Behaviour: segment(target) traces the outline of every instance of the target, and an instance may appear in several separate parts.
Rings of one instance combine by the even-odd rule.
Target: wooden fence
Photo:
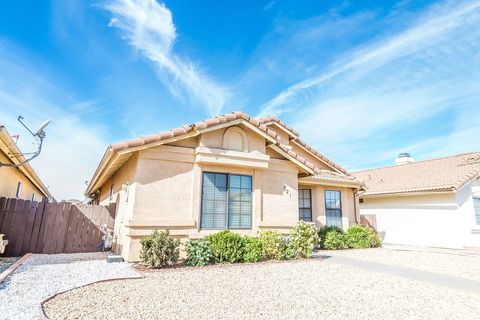
[[[42,202],[0,197],[0,234],[5,234],[4,238],[9,241],[4,256],[19,256],[28,252],[33,253],[44,253],[48,254],[59,253],[93,252],[102,250],[96,246],[102,241],[102,227],[105,223],[109,229],[113,229],[115,214],[115,204],[111,204],[107,207],[97,205],[75,204],[64,202],[58,203]]]

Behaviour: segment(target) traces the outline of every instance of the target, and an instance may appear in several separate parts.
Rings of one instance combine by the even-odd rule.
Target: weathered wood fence
[[[49,254],[57,253],[93,252],[102,250],[96,246],[103,238],[102,226],[106,224],[108,228],[113,229],[115,214],[115,203],[107,207],[97,205],[75,204],[64,202],[58,203],[33,201],[0,197],[0,234],[5,234],[5,238],[9,241],[4,256],[19,256],[28,252],[33,253],[45,253]]]

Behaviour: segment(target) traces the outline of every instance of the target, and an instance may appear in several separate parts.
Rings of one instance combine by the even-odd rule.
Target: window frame
[[[199,229],[202,230],[251,230],[253,227],[253,175],[231,173],[225,172],[202,171],[202,176],[200,185],[201,189],[200,214],[200,218]],[[202,227],[203,223],[203,213],[204,191],[204,184],[205,174],[218,174],[226,176],[226,184],[225,219],[225,226],[218,228]],[[230,175],[243,177],[249,177],[251,182],[250,191],[251,196],[250,205],[250,214],[251,218],[249,227],[230,227],[230,206]]]
[[[298,188],[299,194],[301,190],[303,192],[308,191],[309,195],[309,207],[301,207],[300,205],[300,201],[299,202],[298,208],[299,210],[299,221],[312,222],[313,222],[312,197],[312,189],[308,188]],[[300,212],[301,209],[309,209],[310,211],[310,220],[308,220],[302,219]],[[302,198],[303,201],[305,201],[305,198]],[[300,197],[299,195],[298,199],[300,200]]]
[[[343,228],[343,216],[342,197],[342,193],[340,190],[336,190],[326,189],[324,191],[325,205],[325,209],[326,225],[329,226],[328,221],[328,213],[327,215],[328,210],[340,211],[340,225],[339,227]],[[327,192],[331,192],[338,193],[339,195],[339,208],[329,208],[327,204]]]
[[[475,221],[477,225],[480,225],[480,196],[473,196],[472,198],[474,211],[474,215]],[[476,202],[478,202],[478,205],[476,205]]]

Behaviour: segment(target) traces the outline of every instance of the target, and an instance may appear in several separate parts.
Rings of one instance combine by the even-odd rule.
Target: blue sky
[[[55,120],[48,128],[43,154],[31,163],[57,198],[80,198],[108,143],[168,129],[230,111],[242,110],[254,116],[275,114],[301,133],[303,140],[350,170],[354,170],[391,164],[398,152],[410,152],[417,160],[480,149],[480,1],[185,1],[124,0],[98,1],[68,0],[49,2],[33,1],[0,3],[0,120],[12,134],[21,133],[19,144],[25,152],[33,148],[32,140],[15,120],[20,113],[34,127],[48,118]]]

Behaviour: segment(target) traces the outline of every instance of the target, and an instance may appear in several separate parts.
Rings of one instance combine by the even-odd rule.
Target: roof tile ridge
[[[473,154],[477,153],[480,154],[480,151],[474,151],[470,152],[466,152],[458,154],[446,156],[439,157],[428,159],[415,161],[413,162],[400,165],[393,164],[393,165],[384,166],[375,168],[367,169],[360,170],[351,172],[353,174],[362,172],[378,170],[383,169],[399,167],[403,167],[431,161],[435,161],[440,160],[451,158],[458,157],[466,155]]]

